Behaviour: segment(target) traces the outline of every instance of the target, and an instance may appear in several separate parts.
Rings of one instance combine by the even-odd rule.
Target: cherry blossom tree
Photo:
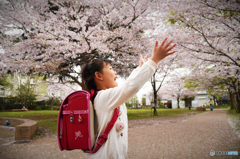
[[[239,26],[240,22],[239,15],[240,12],[239,7],[240,1],[210,0],[198,0],[194,3],[193,4],[191,0],[177,4],[180,9],[172,10],[167,20],[172,24],[177,24],[174,25],[175,31],[170,31],[178,40],[178,44],[187,50],[193,56],[199,59],[213,63],[219,63],[231,65],[232,68],[240,67],[239,60],[240,54],[239,56],[240,47],[239,49],[240,35]]]
[[[185,1],[179,1],[179,3],[170,2],[167,8],[172,10],[169,13],[165,12],[165,20],[169,22],[169,27],[173,27],[169,31],[176,39],[179,46],[181,46],[182,53],[182,57],[185,57],[186,61],[186,67],[198,67],[202,70],[198,74],[204,73],[205,68],[211,68],[211,74],[208,79],[213,79],[218,76],[223,79],[228,86],[230,86],[235,93],[238,105],[237,112],[240,112],[240,84],[239,86],[240,74],[239,70],[240,64],[240,27],[240,20],[239,16],[240,12],[239,7],[240,2],[235,0],[231,1],[221,0],[198,0],[196,1],[189,0]]]
[[[176,63],[174,63],[175,58],[176,60],[177,55],[175,55],[166,58],[159,62],[158,67],[155,72],[151,78],[152,91],[154,106],[154,110],[153,114],[156,115],[157,115],[157,107],[158,93],[162,86],[167,83],[166,78],[170,75],[171,71],[173,71],[176,67]]]
[[[221,105],[222,97],[227,93],[228,93],[233,96],[229,99],[232,101],[236,101],[234,97],[235,97],[236,93],[233,89],[232,79],[230,78],[222,77],[221,74],[217,75],[212,72],[212,68],[210,69],[196,69],[194,73],[193,71],[192,74],[185,78],[185,87],[189,88],[190,89],[194,89],[198,91],[206,90],[208,93],[208,94],[212,96],[215,102],[216,101],[219,104],[217,105]],[[236,102],[234,103],[232,103],[231,105],[232,109],[233,107],[236,108]]]
[[[101,0],[97,1],[91,0],[74,1],[48,0],[8,0],[0,2],[0,42],[5,52],[1,58],[1,71],[5,72],[19,70],[23,72],[35,72],[47,75],[58,75],[61,81],[70,80],[74,81],[84,88],[84,86],[79,73],[84,64],[95,58],[107,58],[113,61],[113,65],[117,68],[120,75],[127,73],[133,68],[136,67],[138,54],[148,52],[148,48],[147,36],[144,35],[144,31],[153,29],[154,24],[154,20],[149,17],[153,11],[154,1],[142,0],[126,0],[122,1],[114,0]],[[17,29],[20,34],[13,34],[13,29]]]
[[[75,83],[58,83],[56,78],[50,78],[45,82],[47,85],[47,90],[45,96],[45,100],[47,99],[49,102],[50,106],[50,110],[53,110],[53,103],[58,100],[62,101],[63,100],[64,100],[67,95],[74,91],[79,90],[79,85],[78,85]]]
[[[195,97],[197,93],[192,89],[185,88],[184,78],[180,75],[176,74],[172,76],[170,82],[163,86],[162,90],[159,93],[159,94],[162,98],[169,99],[176,99],[177,101],[177,106],[180,110],[179,101],[180,103],[180,99],[190,98]]]

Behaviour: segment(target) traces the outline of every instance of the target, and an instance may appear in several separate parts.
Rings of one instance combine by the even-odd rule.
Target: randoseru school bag
[[[99,149],[108,138],[108,134],[112,128],[118,117],[120,106],[114,110],[113,116],[111,120],[101,135],[96,139],[97,135],[95,134],[96,130],[96,122],[94,118],[95,114],[91,100],[95,91],[87,92],[89,91],[79,90],[72,93],[67,96],[62,103],[59,110],[58,120],[57,127],[57,134],[59,147],[61,151],[66,150],[81,149],[87,153],[96,153]]]

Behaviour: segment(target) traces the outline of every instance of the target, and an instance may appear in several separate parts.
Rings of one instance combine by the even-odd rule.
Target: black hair
[[[85,65],[83,68],[82,73],[81,71],[82,79],[83,83],[84,83],[88,90],[88,91],[92,91],[90,90],[93,89],[96,91],[97,91],[97,87],[94,79],[95,73],[96,72],[100,72],[101,74],[104,66],[104,63],[109,64],[111,65],[111,61],[106,59],[95,59]]]

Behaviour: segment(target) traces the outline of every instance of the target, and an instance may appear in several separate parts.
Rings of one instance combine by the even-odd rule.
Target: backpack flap
[[[94,114],[93,107],[90,100],[90,94],[86,91],[80,90],[82,91],[77,91],[70,94],[63,102],[60,108],[59,114],[58,119],[59,117],[58,124],[58,138],[60,150],[64,150],[63,149],[67,150],[78,149],[91,150],[95,143],[94,122]]]

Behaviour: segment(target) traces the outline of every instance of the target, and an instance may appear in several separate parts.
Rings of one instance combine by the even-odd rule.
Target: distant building
[[[197,95],[191,103],[192,107],[197,107],[205,105],[205,106],[209,104],[208,103],[211,97],[212,99],[213,97],[209,95],[208,94],[206,91],[200,91],[202,92],[198,92]],[[176,99],[172,99],[172,108],[177,108],[177,101]],[[179,104],[180,108],[185,108],[185,102],[182,100],[180,100]]]

